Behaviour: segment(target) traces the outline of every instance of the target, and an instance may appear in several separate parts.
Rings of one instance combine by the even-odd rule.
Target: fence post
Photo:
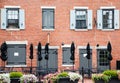
[[[84,83],[84,68],[82,66],[82,83]]]

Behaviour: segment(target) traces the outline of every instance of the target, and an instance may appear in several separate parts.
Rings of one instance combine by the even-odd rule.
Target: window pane
[[[114,26],[114,17],[113,19],[114,15],[113,16],[114,12],[115,11],[108,9],[110,10],[103,10],[103,28],[106,29],[113,29],[114,28],[113,24]]]
[[[18,29],[18,20],[19,20],[18,16],[19,14],[18,13],[19,9],[8,9],[7,15],[8,21],[8,27],[7,25],[8,28],[12,26],[13,27],[17,27]]]
[[[106,54],[108,54],[107,51],[108,50],[100,50],[99,55],[99,65],[104,66],[108,65],[108,55]]]
[[[86,21],[87,15],[87,14],[86,10],[76,10],[76,29],[86,29],[87,27]]]

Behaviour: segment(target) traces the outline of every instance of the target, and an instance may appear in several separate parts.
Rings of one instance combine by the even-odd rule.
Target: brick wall
[[[72,41],[74,41],[76,45],[76,49],[78,45],[79,46],[86,46],[89,41],[90,44],[93,48],[92,62],[93,67],[97,67],[97,55],[95,47],[98,43],[101,46],[106,46],[109,40],[111,42],[113,49],[112,51],[113,59],[111,63],[113,69],[116,68],[116,60],[120,60],[120,37],[120,30],[110,31],[101,31],[96,29],[96,26],[95,21],[97,20],[96,17],[97,10],[102,6],[115,6],[117,10],[118,8],[120,11],[120,5],[119,0],[0,0],[0,8],[2,8],[6,5],[17,6],[21,6],[22,9],[25,9],[25,14],[26,20],[25,22],[26,28],[25,30],[17,31],[12,31],[0,30],[0,43],[2,43],[4,41],[22,41],[26,40],[28,41],[27,50],[26,49],[27,55],[27,64],[30,65],[29,52],[29,46],[31,42],[36,46],[39,41],[41,42],[43,46],[46,44],[47,40],[47,34],[50,33],[50,46],[61,46],[62,42],[63,42],[66,44],[71,44]],[[88,31],[78,31],[70,30],[70,10],[73,9],[74,6],[85,6],[92,10],[93,10],[93,29]],[[55,30],[53,31],[43,31],[42,28],[42,13],[41,6],[54,6],[56,7],[55,12]],[[62,50],[61,47],[58,51],[58,68],[61,69],[62,67],[62,60],[61,56],[62,54]],[[79,66],[79,53],[77,48],[76,51],[76,61],[75,68],[78,68]],[[33,60],[33,65],[36,66],[36,49],[34,49],[34,53],[35,57]],[[3,64],[1,63],[0,63],[1,65]]]

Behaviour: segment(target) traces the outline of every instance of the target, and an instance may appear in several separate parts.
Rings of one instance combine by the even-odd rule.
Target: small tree
[[[1,49],[1,58],[3,62],[4,60],[4,68],[5,66],[5,62],[7,59],[8,58],[7,53],[7,48],[8,48],[6,43],[4,43],[6,42],[2,43],[1,47],[0,51]]]

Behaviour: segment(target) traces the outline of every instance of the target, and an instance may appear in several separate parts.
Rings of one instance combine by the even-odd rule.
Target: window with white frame
[[[25,29],[25,17],[24,10],[19,8],[11,7],[7,7],[9,8],[2,8],[1,11],[1,29],[10,29],[8,28],[13,29]]]
[[[54,9],[48,9],[50,8],[46,9],[48,8],[43,8],[42,11],[42,29],[54,29]]]
[[[18,16],[19,12],[19,9],[17,8],[13,9],[7,9],[7,24],[8,22],[7,28],[11,27],[16,28],[20,27],[19,26],[18,23],[19,25],[19,14]]]
[[[111,9],[99,9],[101,10],[97,10],[97,28],[100,29],[119,29],[119,10]]]
[[[75,10],[71,10],[70,13],[70,29],[92,29],[92,10],[84,9],[73,9]]]
[[[112,9],[113,10],[109,9],[107,10],[105,9],[102,10],[103,14],[103,29],[113,29],[114,27],[114,19],[113,21],[114,17],[114,10]]]
[[[101,49],[97,50],[98,52],[98,60],[99,58],[98,62],[99,60],[99,65],[102,66],[104,66],[109,65],[108,54],[107,50],[105,49]]]
[[[76,10],[76,29],[86,29],[87,27],[87,20],[86,22],[87,18],[87,11],[85,10]]]

